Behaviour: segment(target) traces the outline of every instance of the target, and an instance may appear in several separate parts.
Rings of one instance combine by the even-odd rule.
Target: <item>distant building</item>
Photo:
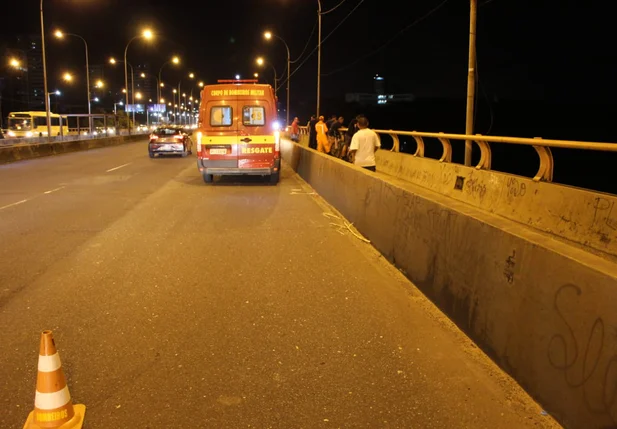
[[[45,110],[45,105],[41,39],[40,35],[19,35],[6,38],[0,45],[0,55],[7,61],[11,58],[18,60],[20,64],[19,69],[6,73],[3,86],[3,95],[5,103],[12,110]]]
[[[347,103],[358,103],[364,105],[383,105],[395,103],[410,102],[414,101],[415,97],[413,94],[389,94],[386,92],[385,81],[384,77],[377,75],[373,78],[374,82],[374,93],[347,93],[345,98]]]
[[[156,83],[153,76],[150,73],[150,66],[147,64],[139,64],[135,66],[134,72],[135,74],[134,79],[134,83],[135,93],[142,93],[142,98],[139,102],[136,98],[135,102],[139,104],[140,103],[144,103],[151,99],[156,99],[156,95],[152,89],[156,87]],[[143,73],[145,77],[141,77]]]

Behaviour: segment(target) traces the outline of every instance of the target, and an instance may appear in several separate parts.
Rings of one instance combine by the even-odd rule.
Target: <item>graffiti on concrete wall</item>
[[[590,328],[584,333],[576,329],[589,314],[581,305],[580,300],[583,293],[580,287],[574,284],[569,283],[560,287],[556,292],[554,298],[554,310],[562,321],[564,329],[551,337],[547,350],[549,363],[555,369],[561,372],[567,385],[573,389],[580,389],[586,406],[590,413],[604,415],[617,426],[617,328],[606,324],[602,317],[596,317]],[[579,311],[573,311],[574,304]]]

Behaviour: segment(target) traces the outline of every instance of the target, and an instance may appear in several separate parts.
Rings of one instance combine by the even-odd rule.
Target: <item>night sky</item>
[[[173,53],[182,57],[182,68],[165,67],[164,80],[176,82],[190,71],[208,83],[239,74],[250,78],[255,71],[272,82],[271,68],[260,70],[254,63],[258,54],[266,57],[283,74],[286,57],[284,45],[279,41],[266,42],[262,36],[264,30],[271,30],[288,42],[293,61],[306,49],[303,57],[291,67],[302,64],[291,80],[292,106],[301,99],[306,105],[314,105],[316,88],[317,0],[241,0],[188,2],[184,1],[138,0],[45,0],[50,87],[56,87],[63,70],[72,70],[79,79],[66,96],[78,97],[84,73],[83,45],[76,39],[57,41],[50,35],[57,28],[83,36],[89,43],[91,64],[104,64],[111,55],[121,59],[127,41],[147,26],[158,35],[153,43],[135,41],[129,51],[129,63],[149,63],[155,73]],[[566,101],[579,100],[612,103],[616,95],[616,55],[613,17],[609,1],[479,0],[478,23],[478,68],[480,83],[487,97],[493,100],[513,99]],[[323,18],[322,34],[324,38],[322,60],[322,97],[343,97],[346,92],[372,92],[372,77],[377,73],[385,77],[388,92],[413,93],[420,97],[464,97],[466,91],[469,18],[469,2],[465,0],[420,0],[404,2],[368,0],[348,0]],[[3,9],[2,35],[39,32],[38,0]],[[106,75],[112,88],[123,88],[122,67]],[[341,0],[322,0],[324,12],[336,6]],[[284,101],[285,93],[282,89],[278,96]]]

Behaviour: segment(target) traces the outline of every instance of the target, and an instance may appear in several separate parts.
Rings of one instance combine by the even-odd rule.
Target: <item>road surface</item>
[[[33,406],[40,331],[52,329],[74,402],[87,405],[85,429],[112,428],[529,428],[558,427],[542,410],[369,245],[349,231],[331,208],[287,167],[277,187],[251,177],[205,185],[197,171],[194,156],[149,160],[144,141],[120,146],[15,163],[0,167],[0,398],[0,428],[21,428]]]

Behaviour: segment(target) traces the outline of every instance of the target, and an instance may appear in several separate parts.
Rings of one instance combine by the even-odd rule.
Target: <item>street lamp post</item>
[[[49,104],[50,106],[50,97],[52,94],[58,96],[61,94],[60,91],[56,90],[57,91],[50,92],[46,92],[45,100],[48,106]],[[50,138],[51,134],[51,126],[49,126],[48,129],[48,138]],[[60,135],[62,135],[62,124],[60,121]]]
[[[179,57],[175,56],[170,60],[166,61],[161,67],[159,71],[158,78],[159,84],[157,93],[157,97],[160,101],[161,97],[161,91],[162,75],[162,71],[165,66],[171,62],[172,63],[177,65],[180,61]]]
[[[47,130],[47,135],[48,141],[51,137],[51,125],[50,102],[48,92],[47,76],[46,61],[45,40],[44,35],[44,27],[43,0],[40,0],[40,18],[41,32],[42,54],[43,71],[44,89],[44,93],[46,94],[45,101],[46,114]]]
[[[475,71],[476,63],[476,28],[477,6],[477,0],[470,0],[470,22],[469,45],[468,72],[467,104],[466,109],[466,127],[465,131],[466,135],[472,135],[474,131],[474,111],[475,89],[475,83],[476,75]],[[464,160],[466,166],[471,166],[472,158],[472,147],[473,142],[470,140],[465,140],[465,156]]]
[[[286,96],[287,100],[286,101],[286,122],[289,126],[290,112],[290,67],[291,63],[290,56],[290,50],[288,44],[282,38],[277,35],[267,31],[264,35],[267,40],[274,36],[281,41],[282,41],[285,46],[287,54],[287,75]]]
[[[130,104],[129,103],[128,84],[128,78],[127,59],[128,49],[131,43],[135,40],[139,38],[151,39],[153,36],[151,30],[147,29],[141,34],[136,36],[130,39],[125,48],[124,54],[125,84],[125,89],[127,89],[125,100],[126,105]],[[130,120],[128,116],[128,112],[126,112],[128,124],[128,132],[130,136],[131,131],[131,127]],[[133,97],[134,101],[134,92],[132,89]],[[134,113],[133,116],[134,119]]]
[[[127,66],[130,68],[131,72],[131,94],[134,94],[134,70],[133,66],[129,63],[127,62],[123,62],[125,65],[125,71]],[[124,87],[124,92],[126,95],[126,99],[128,102],[128,96],[129,92],[128,88]],[[112,64],[115,65],[118,61],[113,58],[112,58],[108,61]],[[127,107],[125,102],[125,114],[127,117],[127,122],[128,120],[129,112],[126,111]],[[134,120],[134,110],[133,112],[133,122]],[[130,129],[130,123],[126,126],[129,126],[129,131]],[[125,85],[126,83],[126,78],[125,80]]]
[[[88,112],[89,130],[91,134],[93,130],[93,122],[91,114],[91,99],[90,76],[89,61],[88,46],[86,41],[83,37],[76,34],[70,33],[64,33],[59,30],[55,32],[55,37],[61,38],[65,35],[68,36],[72,36],[80,39],[83,41],[85,48],[86,74],[87,96],[88,104],[87,102]]]

